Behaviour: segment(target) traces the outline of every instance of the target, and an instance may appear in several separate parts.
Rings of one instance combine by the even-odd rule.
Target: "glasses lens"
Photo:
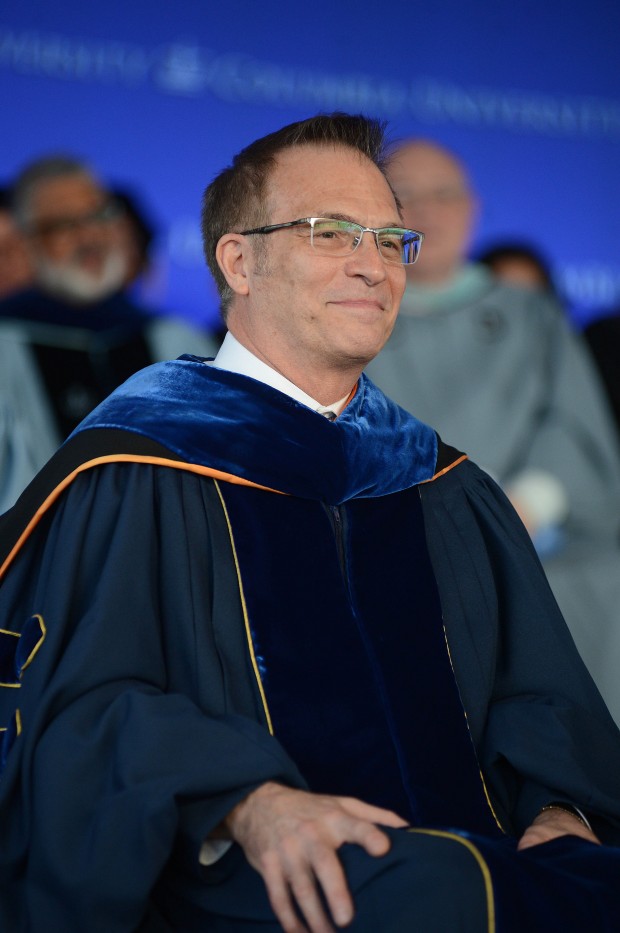
[[[355,223],[330,219],[315,219],[311,229],[311,244],[319,252],[335,256],[342,256],[347,255],[354,251],[359,242],[363,228]]]
[[[122,206],[117,201],[109,201],[92,212],[72,217],[59,218],[40,223],[36,228],[36,232],[42,236],[52,236],[58,234],[71,234],[85,226],[96,225],[104,225],[119,217],[122,213]]]
[[[401,264],[407,261],[404,257],[404,240],[403,235],[405,231],[399,228],[382,228],[377,231],[377,241],[380,253],[385,260],[389,262]]]
[[[418,258],[423,238],[424,237],[415,231],[405,230],[403,233],[403,257],[402,262],[406,264],[413,264]]]
[[[386,262],[401,264],[413,264],[416,260],[420,250],[421,237],[417,232],[401,228],[382,228],[377,231],[377,240],[380,252]]]

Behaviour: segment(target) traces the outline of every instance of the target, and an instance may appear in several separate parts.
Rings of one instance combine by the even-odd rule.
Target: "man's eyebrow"
[[[325,210],[313,216],[322,217],[329,219],[340,220],[359,224],[359,225],[364,227],[365,225],[360,223],[360,221],[350,215],[339,212]],[[386,223],[380,225],[379,229],[386,227],[395,227],[402,228],[402,219],[399,218],[395,221]]]

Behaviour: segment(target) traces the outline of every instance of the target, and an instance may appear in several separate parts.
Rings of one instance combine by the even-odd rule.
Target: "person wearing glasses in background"
[[[430,140],[416,139],[403,142],[391,153],[388,174],[408,224],[418,223],[427,235],[420,262],[409,269],[400,315],[388,344],[368,368],[368,375],[395,401],[435,427],[451,443],[466,450],[501,485],[529,531],[559,605],[579,649],[617,723],[620,717],[620,447],[605,394],[582,338],[571,328],[566,314],[550,289],[526,288],[504,282],[483,264],[467,259],[479,205],[467,168],[453,152]]]
[[[28,347],[23,342],[20,327],[0,320],[0,514],[12,505],[23,488],[25,477],[33,476],[45,463],[57,447],[57,436],[51,425],[51,416],[44,389],[40,382],[37,366]],[[29,255],[23,237],[16,226],[11,212],[8,191],[0,187],[0,299],[26,287],[33,278]]]
[[[159,316],[152,310],[138,305],[126,291],[129,256],[122,205],[111,196],[86,163],[66,155],[42,157],[24,168],[12,187],[12,212],[28,251],[34,280],[0,302],[0,319],[20,328],[21,341],[35,357],[40,379],[45,387],[52,417],[49,427],[59,445],[90,410],[131,374],[154,361],[174,357],[189,347],[199,353],[211,353],[215,346],[208,336],[175,319]],[[26,469],[19,478],[21,489],[33,476]]]
[[[346,926],[355,931],[599,931],[619,928],[620,736],[572,643],[524,528],[494,482],[426,425],[390,401],[362,372],[390,335],[405,285],[405,273],[423,247],[423,233],[406,227],[384,172],[383,126],[366,117],[332,113],[295,123],[250,144],[206,189],[203,220],[206,255],[220,292],[228,333],[214,361],[188,355],[137,373],[89,416],[3,521],[0,608],[4,633],[2,775],[0,781],[0,927],[67,933],[82,931],[327,931]]]

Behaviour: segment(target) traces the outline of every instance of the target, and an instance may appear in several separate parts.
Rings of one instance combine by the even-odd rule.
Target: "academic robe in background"
[[[327,768],[340,793],[358,779],[411,792],[412,824],[425,831],[424,817],[436,804],[411,782],[393,750],[423,761],[427,750],[395,715],[386,738],[372,723],[371,739],[391,750],[384,760],[366,760],[355,742],[337,758],[341,712],[354,738],[358,710],[330,704],[317,736],[312,707],[346,687],[363,696],[366,685],[354,682],[367,650],[380,655],[382,624],[394,651],[430,619],[428,646],[438,667],[411,680],[428,677],[427,700],[412,711],[416,727],[442,735],[442,697],[448,671],[458,706],[463,769],[452,744],[434,741],[432,766],[448,791],[436,812],[456,806],[460,820],[434,823],[474,845],[494,882],[489,894],[500,932],[526,929],[515,906],[535,901],[539,927],[526,912],[527,930],[549,930],[549,917],[562,919],[564,930],[613,930],[620,908],[613,898],[620,851],[571,840],[517,858],[514,840],[551,799],[581,805],[606,843],[620,842],[620,737],[569,636],[527,535],[495,483],[361,377],[354,398],[334,424],[262,383],[187,359],[152,367],[135,376],[94,412],[3,520],[2,647],[2,774],[0,778],[0,929],[56,932],[208,929],[224,891],[232,884],[238,911],[252,911],[253,888],[234,889],[236,846],[210,869],[198,861],[203,842],[236,803],[267,779],[314,789]],[[341,623],[329,607],[345,607],[364,602],[370,623],[344,657],[324,655],[329,678],[307,644],[309,679],[300,688],[290,682],[278,652],[280,633],[295,644],[295,624],[326,647]],[[327,580],[311,582],[324,613],[298,599],[290,580],[305,581],[304,562],[315,560],[318,551]],[[390,679],[390,665],[416,667],[413,652],[382,661],[367,683],[384,685],[397,715],[399,683]],[[398,554],[414,523],[417,559],[409,579]],[[381,564],[376,578],[363,566],[365,514],[375,516],[367,546]],[[394,605],[396,632],[387,610],[393,589],[408,589],[411,605]],[[473,773],[476,808],[461,792]],[[294,755],[295,715],[305,744]],[[287,710],[287,687],[299,691]],[[381,530],[380,508],[392,518]],[[272,610],[281,629],[269,627]],[[428,600],[418,606],[419,586]]]
[[[615,418],[616,427],[620,435],[620,309],[590,321],[584,329],[583,334],[591,352],[607,393],[608,398]]]
[[[47,462],[60,444],[61,438],[54,426],[53,413],[32,352],[20,326],[0,321],[0,515],[10,508],[33,477]]]
[[[0,300],[0,513],[11,507],[25,487],[82,419],[121,383],[138,370],[156,361],[176,358],[183,353],[190,352],[207,356],[216,351],[218,343],[211,334],[175,317],[162,315],[136,304],[127,293],[119,292],[89,304],[73,304],[34,288],[29,288]]]
[[[620,616],[620,445],[606,397],[583,341],[571,328],[561,309],[544,295],[500,283],[483,267],[468,263],[448,286],[439,289],[408,284],[392,335],[383,350],[368,366],[368,374],[391,399],[434,427],[446,442],[463,449],[509,493],[535,476],[551,477],[560,487],[566,513],[534,539],[552,589],[579,650],[615,718],[620,725]]]

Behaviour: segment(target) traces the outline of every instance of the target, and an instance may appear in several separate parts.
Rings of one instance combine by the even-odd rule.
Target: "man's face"
[[[116,219],[105,212],[108,202],[107,194],[87,176],[76,174],[41,181],[34,192],[31,204],[30,233],[30,245],[39,283],[45,288],[81,300],[94,300],[116,289],[123,279],[125,263],[118,246],[115,227]]]
[[[355,253],[342,257],[323,256],[311,247],[307,227],[291,227],[262,236],[261,248],[250,263],[248,300],[240,307],[234,304],[229,321],[231,330],[273,367],[300,385],[299,373],[328,373],[363,366],[379,352],[392,330],[405,284],[405,266],[383,262],[373,234],[365,233]],[[308,145],[281,152],[267,184],[268,224],[276,224],[312,216],[348,219],[370,228],[402,224],[390,187],[374,164],[353,150],[342,147]]]
[[[405,225],[424,232],[425,239],[418,263],[409,271],[412,282],[441,285],[448,282],[462,262],[468,248],[475,209],[475,200],[469,188],[467,179],[460,165],[449,153],[432,143],[416,142],[404,146],[392,157],[388,170],[390,181],[402,205]]]

